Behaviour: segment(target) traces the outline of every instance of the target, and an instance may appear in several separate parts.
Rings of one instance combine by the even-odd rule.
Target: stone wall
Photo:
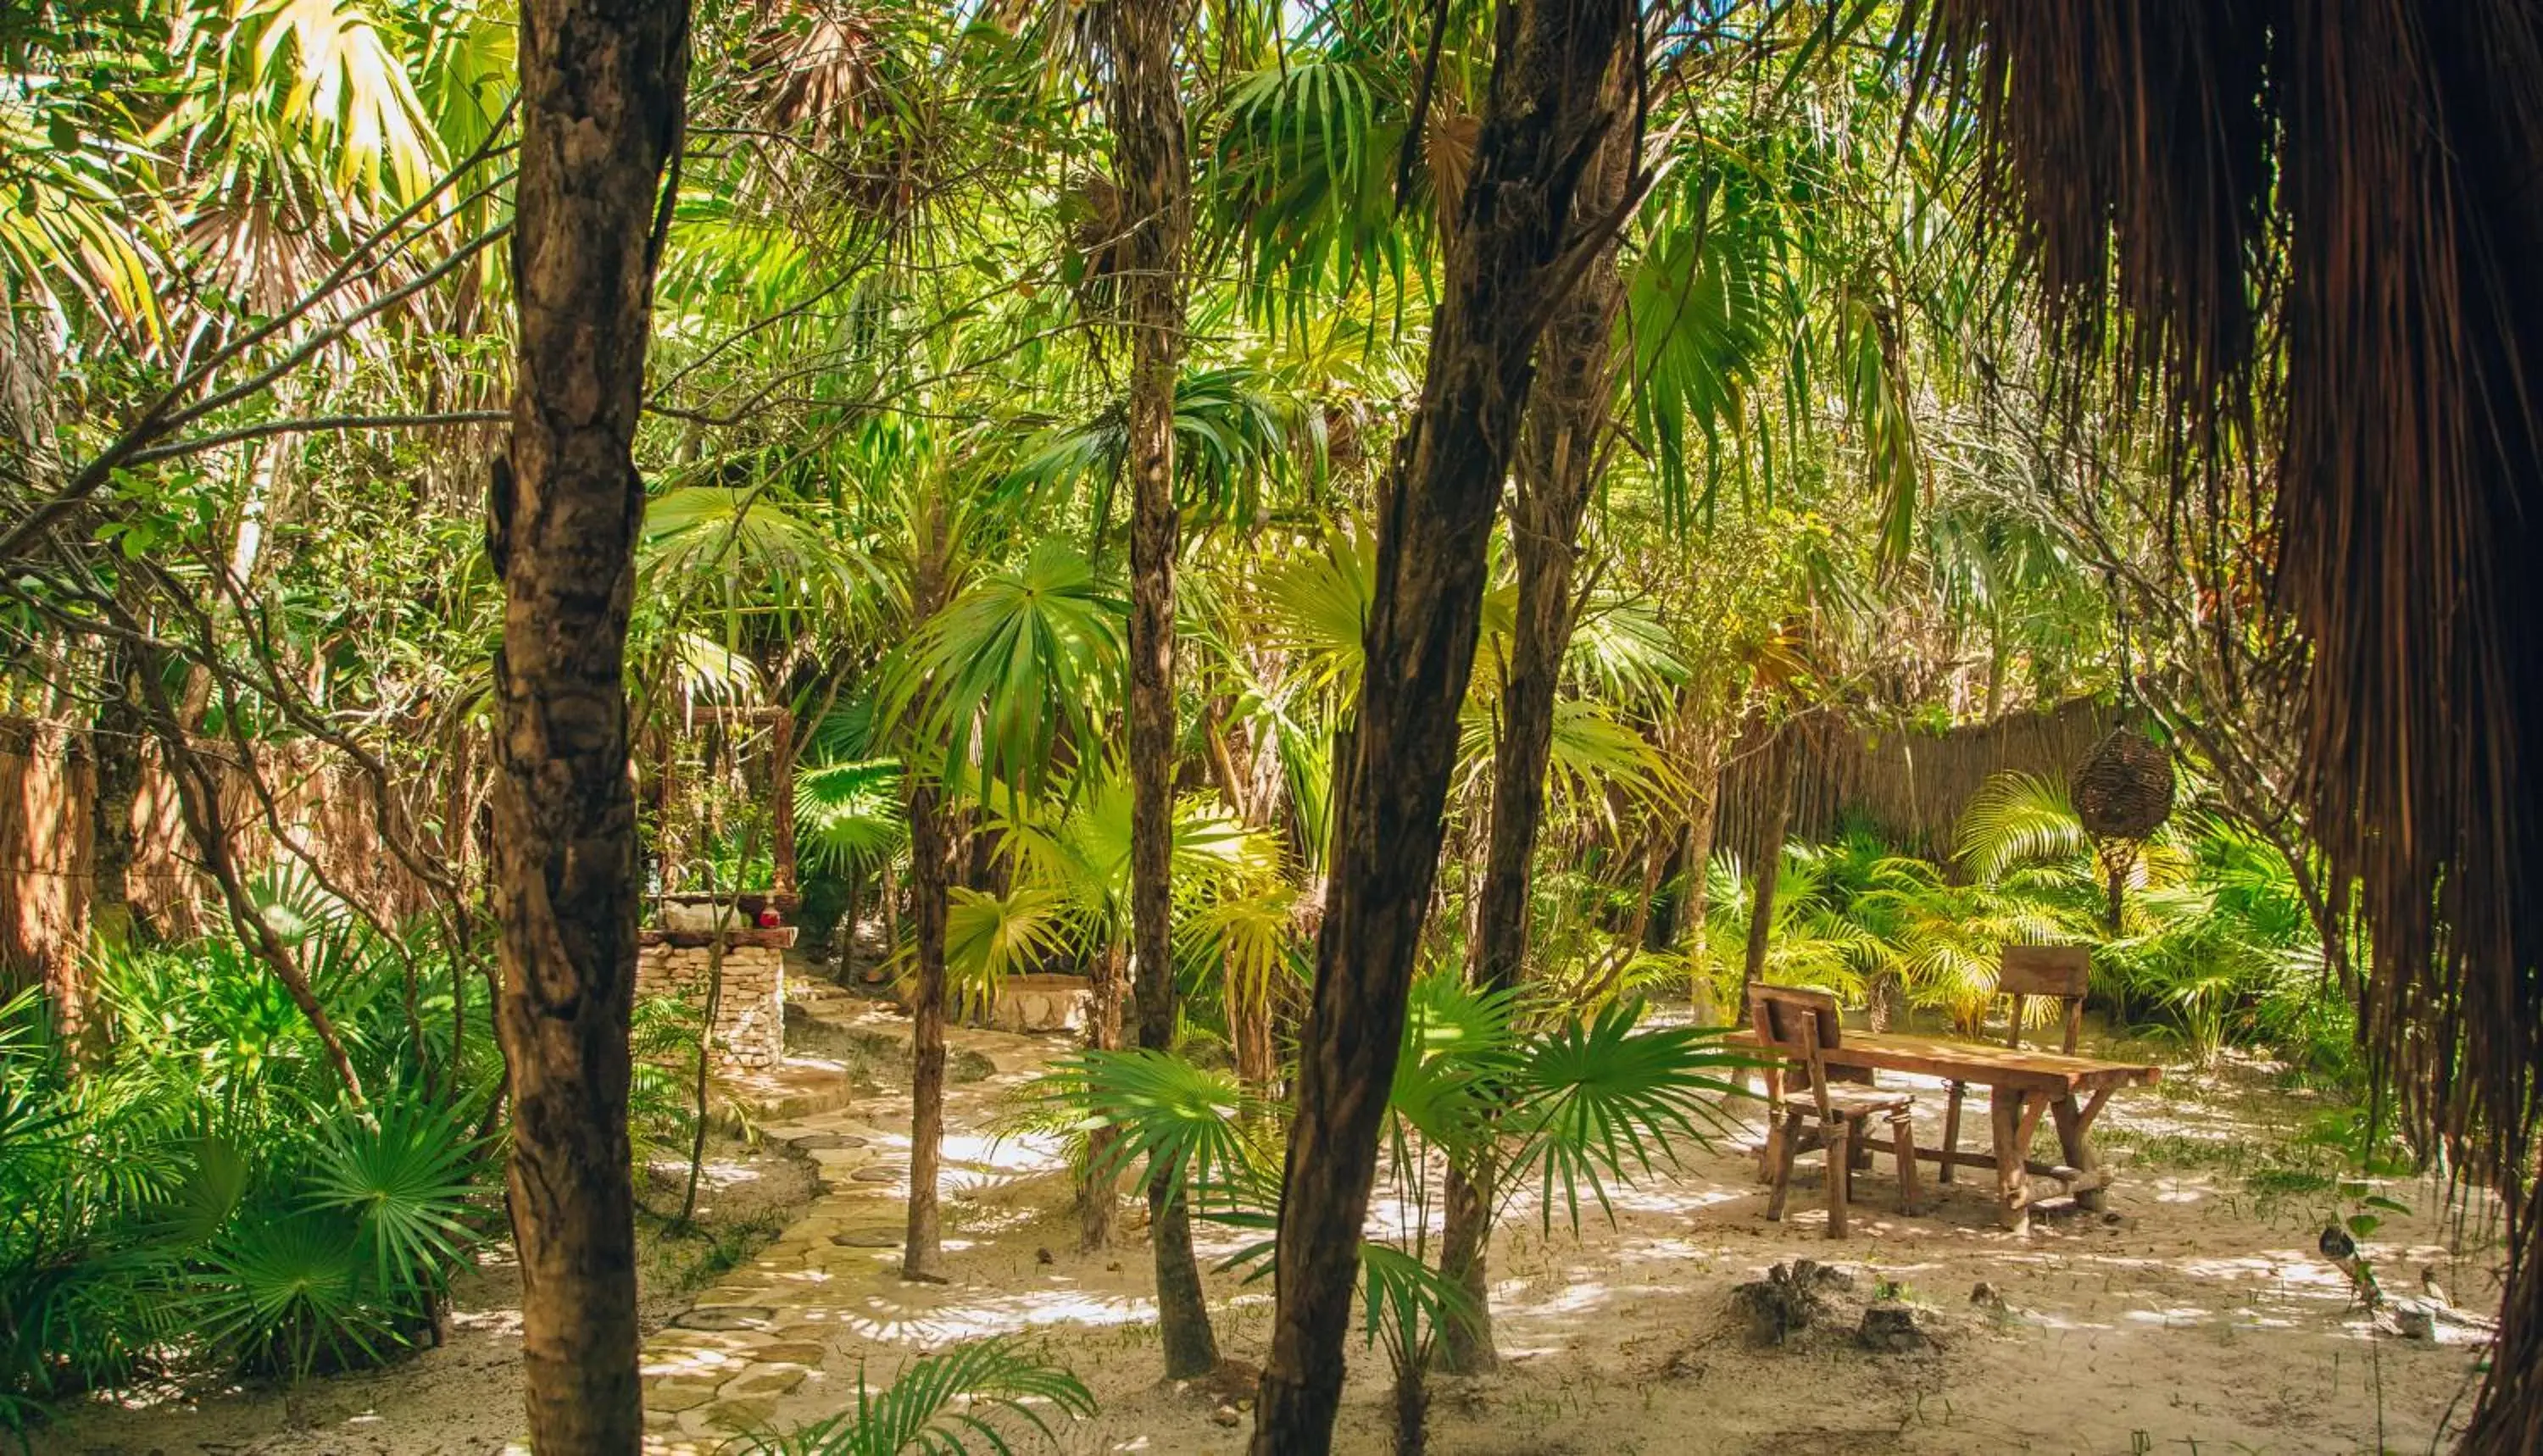
[[[711,1044],[713,1065],[722,1070],[757,1071],[772,1068],[783,1060],[784,1015],[784,951],[797,933],[792,929],[731,931],[724,936],[723,980]],[[711,972],[709,933],[648,931],[640,933],[637,985],[639,997],[675,994],[702,1008],[706,1004]]]

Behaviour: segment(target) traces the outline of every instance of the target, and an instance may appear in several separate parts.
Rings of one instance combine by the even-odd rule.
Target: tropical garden
[[[2538,733],[2533,289],[2543,20],[2519,3],[1862,0],[855,3],[851,0],[31,0],[0,20],[0,1434],[26,1451],[1462,1451],[2543,1448],[2543,1223],[2530,1202],[2543,1095],[2543,791],[2517,751]],[[1853,1233],[1757,1187],[1777,1063],[1753,990],[1825,992],[1851,1036],[2055,1049],[2054,1005],[2001,994],[2008,948],[2085,948],[2081,1056],[2143,1070],[2102,1126],[2112,1171],[2060,1157],[2074,1199],[2009,1230],[1946,1144],[1919,1210],[1836,1152],[1789,1177],[1867,1188]],[[1814,1335],[1741,1338],[1748,1280],[1813,1289]],[[1888,1075],[1926,1141],[1945,1084]]]

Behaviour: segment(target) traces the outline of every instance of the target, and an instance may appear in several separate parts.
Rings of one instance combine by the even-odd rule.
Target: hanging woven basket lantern
[[[2099,839],[2144,840],[2169,817],[2175,803],[2176,783],[2171,750],[2142,733],[2124,727],[2114,729],[2097,743],[2071,775],[2072,800],[2085,829]]]

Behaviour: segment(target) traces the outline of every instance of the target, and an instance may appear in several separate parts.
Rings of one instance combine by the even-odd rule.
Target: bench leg
[[[1903,1110],[1890,1118],[1899,1187],[1899,1208],[1902,1216],[1914,1216],[1917,1205],[1917,1158],[1912,1129],[1912,1115]]]
[[[1942,1147],[1944,1155],[1938,1175],[1939,1184],[1948,1185],[1955,1183],[1955,1163],[1953,1155],[1957,1153],[1966,1084],[1957,1081],[1948,1084],[1948,1098]]]
[[[1785,1119],[1779,1115],[1778,1110],[1783,1108],[1781,1070],[1773,1064],[1758,1069],[1764,1090],[1766,1111],[1764,1120],[1766,1131],[1759,1155],[1758,1182],[1773,1183],[1777,1176],[1776,1170],[1783,1163],[1782,1148],[1786,1139],[1783,1129]]]
[[[1827,1238],[1842,1239],[1847,1236],[1847,1216],[1852,1156],[1855,1140],[1852,1119],[1838,1116],[1830,1125],[1827,1153]]]

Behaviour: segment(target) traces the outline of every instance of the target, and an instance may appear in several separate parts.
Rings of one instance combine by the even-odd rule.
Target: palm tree
[[[1371,1090],[1391,1082],[1416,950],[1435,876],[1458,712],[1471,672],[1492,514],[1529,387],[1544,291],[1559,295],[1573,280],[1559,273],[1580,176],[1600,134],[1628,119],[1599,105],[1604,79],[1634,19],[1630,5],[1522,0],[1505,11],[1429,352],[1426,386],[1385,499],[1365,655],[1368,672],[1389,674],[1386,691],[1364,691],[1337,770],[1332,887],[1318,945],[1317,975],[1298,1082],[1298,1119],[1284,1171],[1274,1337],[1262,1383],[1253,1447],[1258,1456],[1328,1451],[1344,1374],[1342,1356],[1382,1111]]]
[[[1593,249],[1585,269],[1547,325],[1521,436],[1510,518],[1517,581],[1510,649],[1503,670],[1485,870],[1474,920],[1473,975],[1487,991],[1519,985],[1526,960],[1530,883],[1555,725],[1558,678],[1577,614],[1573,588],[1574,547],[1611,435],[1607,427],[1618,373],[1610,352],[1625,295],[1612,217],[1627,201],[1641,139],[1625,127],[1610,127],[1580,177],[1569,247]],[[1461,1175],[1450,1184],[1442,1268],[1465,1286],[1471,1313],[1450,1325],[1444,1352],[1450,1369],[1474,1373],[1495,1364],[1486,1268],[1491,1169],[1481,1168],[1484,1186],[1473,1186]],[[1630,63],[1620,54],[1604,75],[1600,105],[1613,113],[1625,94]]]
[[[1001,800],[1010,810],[1050,788],[1058,754],[1084,755],[1097,740],[1097,710],[1116,695],[1121,657],[1113,605],[1082,557],[1047,538],[1015,570],[985,573],[955,590],[972,521],[957,522],[940,480],[913,501],[909,603],[915,629],[884,668],[886,720],[907,745],[906,815],[911,843],[913,1077],[911,1185],[903,1276],[915,1279],[941,1278],[938,1188],[943,1130],[948,921],[956,805],[963,798],[984,805]]]

